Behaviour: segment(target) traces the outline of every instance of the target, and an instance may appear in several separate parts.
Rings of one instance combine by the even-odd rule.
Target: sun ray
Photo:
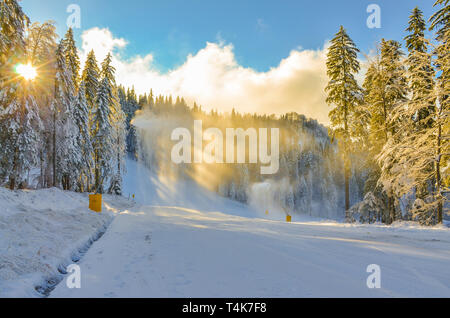
[[[27,80],[33,80],[35,79],[37,75],[37,71],[36,68],[31,65],[31,63],[27,63],[29,64],[20,64],[16,65],[15,70],[17,74],[18,74]]]

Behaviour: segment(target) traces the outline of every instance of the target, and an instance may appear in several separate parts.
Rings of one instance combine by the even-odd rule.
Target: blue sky
[[[21,4],[32,21],[56,20],[60,36],[66,32],[67,8],[70,4],[78,4],[81,9],[81,29],[74,29],[82,64],[89,50],[94,49],[99,62],[112,50],[117,82],[127,87],[134,86],[139,95],[152,89],[155,94],[182,96],[192,105],[194,100],[206,110],[214,109],[228,113],[234,108],[241,112],[276,114],[296,112],[315,119],[324,124],[329,124],[328,114],[333,106],[326,103],[326,94],[324,90],[328,82],[324,44],[332,38],[342,24],[363,53],[368,54],[382,38],[403,41],[409,15],[417,4],[428,18],[435,10],[432,6],[435,0],[273,0],[127,0],[23,0]],[[368,17],[367,8],[369,4],[378,4],[381,9],[381,29],[368,29],[366,22]],[[364,71],[357,75],[359,81],[363,81]],[[364,57],[361,53],[360,60],[364,66]]]
[[[144,55],[151,53],[155,59],[155,67],[164,72],[183,64],[188,54],[196,52],[205,47],[206,41],[213,42],[223,41],[233,44],[235,56],[240,65],[260,71],[266,71],[278,65],[281,59],[286,58],[291,50],[301,47],[305,49],[318,49],[323,47],[324,41],[330,39],[337,30],[340,24],[344,25],[360,49],[367,53],[381,37],[400,40],[405,36],[404,31],[410,11],[418,4],[428,18],[433,11],[432,4],[434,0],[321,0],[272,1],[260,0],[128,0],[24,0],[20,3],[32,20],[41,22],[52,18],[58,25],[58,31],[61,35],[66,31],[67,6],[73,3],[81,6],[82,28],[76,31],[78,43],[82,31],[94,27],[107,28],[117,37],[126,39],[128,44],[124,54],[131,56],[138,54]],[[378,4],[382,10],[382,29],[370,29],[366,27],[366,7],[372,3]]]

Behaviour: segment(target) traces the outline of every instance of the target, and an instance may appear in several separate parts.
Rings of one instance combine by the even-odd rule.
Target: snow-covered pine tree
[[[394,135],[390,138],[380,154],[379,159],[382,169],[380,183],[393,192],[398,197],[410,194],[425,184],[431,185],[431,190],[421,196],[417,196],[412,212],[414,218],[423,224],[430,225],[442,222],[442,213],[441,208],[443,200],[439,164],[442,159],[442,141],[439,137],[442,126],[445,122],[446,118],[440,107],[436,107],[436,112],[423,120],[431,124],[424,127],[417,125],[415,118],[422,109],[429,107],[431,100],[435,99],[434,93],[417,101],[394,109],[393,119],[402,119],[402,124]],[[435,167],[434,171],[429,169],[430,166]]]
[[[80,152],[82,160],[79,163],[77,169],[80,172],[78,180],[77,190],[81,192],[89,191],[91,187],[93,178],[92,176],[93,166],[93,150],[89,126],[89,112],[86,97],[84,81],[81,81],[76,102],[73,111],[73,115],[74,123],[78,129],[76,137],[76,147]]]
[[[379,181],[385,188],[392,189],[398,198],[416,192],[416,200],[413,205],[412,212],[413,218],[426,225],[431,225],[442,222],[442,208],[444,199],[440,165],[443,155],[442,149],[448,148],[448,142],[442,138],[442,128],[448,121],[448,117],[442,104],[436,106],[435,101],[441,94],[440,85],[432,85],[435,75],[431,67],[432,56],[428,51],[428,45],[426,39],[419,39],[421,46],[420,50],[413,46],[414,42],[410,41],[410,55],[407,62],[410,72],[410,76],[413,93],[412,100],[394,108],[393,119],[398,123],[398,129],[390,137],[379,157],[383,172]],[[424,187],[427,191],[421,191]]]
[[[125,166],[126,144],[125,114],[122,110],[118,101],[114,101],[113,105],[111,108],[111,117],[112,133],[114,161],[113,162],[113,167],[117,167],[115,173],[112,175],[111,184],[108,192],[118,195],[122,195],[122,173],[125,172],[126,167]]]
[[[63,42],[64,44],[64,53],[66,60],[66,65],[70,70],[72,74],[72,81],[74,85],[76,94],[78,91],[79,85],[80,67],[80,63],[75,42],[73,35],[73,31],[70,27],[65,35]]]
[[[438,126],[436,137],[436,143],[437,147],[436,152],[435,172],[436,178],[436,187],[437,191],[443,194],[443,199],[448,199],[450,183],[450,175],[449,171],[450,161],[450,122],[449,118],[450,112],[450,0],[437,0],[434,4],[435,7],[440,5],[440,9],[430,18],[431,24],[430,30],[436,30],[438,44],[434,53],[436,58],[435,63],[438,70],[438,75],[436,89],[436,97],[438,101],[438,106],[437,113],[442,123],[436,123]],[[438,218],[438,222],[441,222],[443,217],[443,203],[439,202],[437,207]]]
[[[125,120],[126,118],[121,106],[118,89],[115,80],[115,69],[112,65],[112,55],[108,54],[102,65],[102,76],[108,80],[111,86],[110,107],[109,119],[111,124],[112,158],[112,167],[110,185],[107,193],[113,193],[117,195],[122,195],[122,174],[125,170],[125,162],[124,158],[126,151],[126,139]]]
[[[417,110],[417,113],[413,115],[415,122],[415,127],[419,132],[422,128],[426,129],[433,125],[434,115],[436,111],[435,106],[435,98],[433,98],[434,82],[435,73],[432,64],[432,57],[428,52],[429,41],[425,39],[424,34],[426,27],[422,12],[416,7],[413,11],[409,21],[409,27],[406,29],[411,33],[405,38],[409,54],[406,62],[408,69],[408,75],[409,83],[412,94],[408,108]],[[423,200],[428,194],[429,184],[425,183],[416,190],[416,196]],[[434,164],[430,163],[428,167],[422,168],[432,173]],[[429,103],[428,107],[424,104],[425,100]]]
[[[35,88],[33,83],[19,78],[11,71],[14,64],[18,62],[24,57],[25,49],[25,30],[29,23],[29,19],[23,12],[21,7],[16,0],[5,0],[0,2],[0,14],[1,18],[0,35],[0,146],[2,150],[0,156],[0,177],[4,179],[8,178],[10,188],[14,189],[25,180],[25,174],[36,164],[37,156],[37,149],[41,124],[38,114],[38,109],[35,98]]]
[[[380,173],[379,167],[374,158],[382,148],[387,139],[385,132],[386,115],[383,107],[380,107],[380,101],[379,97],[383,90],[380,88],[379,65],[379,55],[377,55],[374,61],[370,61],[365,77],[363,85],[364,93],[364,100],[363,107],[367,115],[367,122],[366,124],[368,132],[367,140],[368,144],[367,148],[369,153],[370,154],[366,163],[368,172],[368,176],[365,183],[365,193],[377,191],[376,187]]]
[[[109,119],[110,113],[110,106],[111,102],[110,97],[112,93],[112,89],[107,78],[103,78],[100,83],[97,94],[97,102],[96,100],[97,107],[93,117],[93,131],[92,131],[94,155],[95,171],[95,191],[100,194],[104,192],[103,185],[105,180],[111,172],[112,145],[111,126]]]
[[[72,74],[66,63],[64,52],[64,45],[61,40],[56,52],[56,62],[55,93],[51,108],[52,112],[53,127],[52,144],[53,186],[61,185],[64,190],[70,190],[76,183],[80,174],[79,168],[82,164],[82,158],[80,150],[77,146],[77,140],[78,130],[74,122],[73,113],[76,98],[74,95],[75,88],[72,79]]]
[[[409,53],[407,61],[410,87],[412,92],[412,97],[410,103],[421,102],[423,98],[430,95],[434,87],[434,71],[432,67],[432,61],[429,54],[426,54],[428,50],[428,40],[426,39],[424,34],[426,26],[422,11],[417,6],[413,11],[409,21],[409,25],[406,30],[411,33],[405,38]],[[435,113],[435,101],[431,98],[429,108],[421,108],[420,112],[417,115],[416,120],[419,126],[427,126],[433,123],[423,122],[424,118],[433,119],[428,115]],[[418,66],[425,67],[422,69],[418,68]]]
[[[38,151],[40,144],[40,131],[42,128],[42,123],[38,114],[38,107],[34,97],[33,88],[33,83],[24,81],[13,91],[15,92],[7,97],[5,106],[0,115],[2,143],[1,144],[2,150],[0,156],[2,175],[8,176],[10,189],[14,190],[17,186],[21,187],[26,186],[26,175],[38,162]]]
[[[403,54],[400,49],[400,43],[391,40],[387,41],[382,39],[378,55],[372,60],[368,69],[363,87],[365,91],[364,98],[364,104],[370,116],[369,123],[369,145],[371,157],[376,158],[379,154],[391,136],[395,133],[399,119],[394,120],[392,115],[395,108],[406,102],[406,96],[408,92],[406,73],[402,58]],[[382,171],[378,164],[374,161],[371,165],[371,172],[364,188],[370,191],[374,191],[374,195],[381,196],[381,192],[389,189],[381,187],[378,183]],[[395,198],[393,194],[389,191],[385,191],[387,203],[386,215],[383,216],[382,221],[387,223],[391,223],[396,219]],[[385,175],[390,172],[384,171]]]
[[[341,143],[344,160],[345,192],[345,205],[346,217],[350,206],[349,182],[350,176],[350,160],[351,126],[354,120],[355,109],[360,105],[362,98],[362,90],[359,86],[354,76],[360,70],[360,66],[357,56],[358,50],[355,45],[342,26],[339,31],[332,40],[327,55],[327,73],[330,80],[326,88],[328,94],[327,103],[336,106],[330,113],[329,116],[334,132],[339,139]]]
[[[126,103],[122,104],[126,117],[127,136],[126,137],[127,151],[129,155],[133,158],[137,158],[137,138],[136,134],[137,134],[135,127],[131,123],[138,108],[137,98],[135,92],[134,87],[131,90],[127,88],[126,99]]]
[[[114,109],[113,103],[119,102],[114,99],[119,98],[114,94],[115,84],[114,74],[115,70],[111,63],[111,56],[109,53],[102,64],[102,79],[99,84],[96,102],[97,108],[94,114],[93,121],[93,140],[95,171],[95,189],[97,193],[103,193],[104,189],[104,183],[113,171],[113,161],[111,160],[115,154],[113,151],[114,145],[111,121],[111,110]]]
[[[98,90],[99,86],[100,72],[95,55],[93,50],[88,53],[85,65],[82,75],[82,80],[85,84],[86,98],[88,105],[89,109],[91,136],[93,135],[93,128],[94,130],[93,121],[93,116],[96,111],[97,107],[96,103]]]

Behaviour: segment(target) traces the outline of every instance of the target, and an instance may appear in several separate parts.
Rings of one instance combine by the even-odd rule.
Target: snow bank
[[[79,260],[82,255],[94,241],[98,239],[104,232],[114,216],[114,207],[124,205],[124,199],[105,196],[104,213],[98,214],[88,210],[88,195],[62,191],[57,188],[34,191],[12,191],[0,187],[0,297],[29,297],[46,295],[64,276],[66,266]]]

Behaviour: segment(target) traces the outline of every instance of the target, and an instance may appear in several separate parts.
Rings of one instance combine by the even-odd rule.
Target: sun
[[[27,80],[34,80],[37,75],[36,67],[35,69],[30,63],[27,64],[18,64],[15,69],[16,73],[18,74]]]

